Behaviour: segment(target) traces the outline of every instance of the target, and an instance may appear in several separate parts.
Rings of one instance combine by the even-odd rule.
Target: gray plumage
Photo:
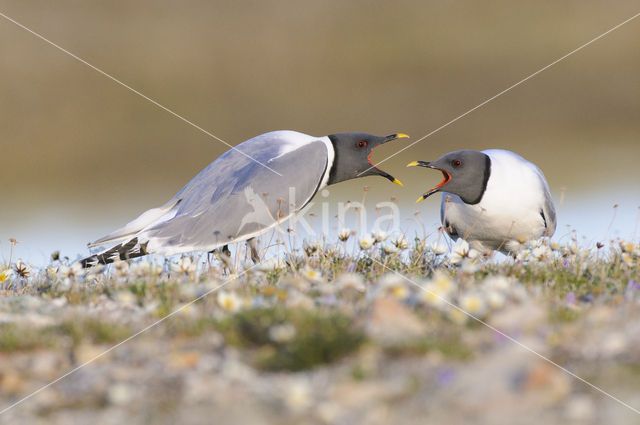
[[[420,197],[418,202],[437,192],[442,192],[441,219],[445,231],[455,240],[462,238],[466,239],[472,247],[481,251],[498,250],[506,253],[518,251],[524,242],[545,236],[552,237],[556,228],[556,212],[545,177],[538,167],[516,154],[505,150],[492,149],[480,152],[468,150],[452,152],[433,162],[415,161],[408,166],[421,166],[441,171],[444,176],[443,181]]]
[[[351,178],[370,167],[369,155],[373,147],[405,135],[381,137],[360,133],[345,133],[322,137],[315,137],[292,131],[276,131],[258,136],[242,143],[225,153],[204,169],[163,206],[149,210],[122,228],[90,244],[94,246],[122,241],[119,245],[82,260],[84,266],[109,263],[116,259],[127,259],[152,253],[167,255],[203,250],[209,251],[231,243],[253,238],[284,222],[306,205],[320,188]],[[373,168],[363,175],[381,175],[391,180],[397,181],[385,172]],[[366,145],[359,147],[361,141]]]

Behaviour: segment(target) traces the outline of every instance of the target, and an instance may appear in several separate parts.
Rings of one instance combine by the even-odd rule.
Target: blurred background
[[[293,1],[104,1],[98,2],[1,0],[0,11],[230,143],[235,144],[270,130],[291,129],[319,136],[342,131],[362,131],[382,135],[400,131],[413,136],[377,149],[373,160],[381,160],[638,12],[637,1],[492,1],[297,2]],[[20,241],[13,254],[35,264],[47,264],[50,253],[57,249],[71,258],[89,253],[85,244],[126,223],[145,210],[163,203],[228,148],[6,20],[0,17],[0,258],[8,258],[10,236]],[[414,205],[415,198],[440,180],[440,174],[404,167],[410,160],[432,160],[451,150],[498,148],[513,150],[541,167],[547,177],[561,217],[555,239],[567,240],[573,228],[588,244],[614,237],[637,238],[640,172],[640,17],[476,111],[384,163],[383,168],[405,183],[404,189],[379,178],[359,179],[332,187],[327,201],[361,200],[364,185],[373,217],[375,203],[395,197],[402,208],[403,225],[414,226],[416,211],[428,229],[438,228],[439,196]]]

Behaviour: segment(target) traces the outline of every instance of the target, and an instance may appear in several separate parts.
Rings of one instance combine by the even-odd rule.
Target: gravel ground
[[[595,249],[534,245],[517,259],[486,259],[457,245],[449,255],[419,246],[386,253],[375,248],[352,257],[323,246],[305,250],[287,265],[272,261],[234,276],[218,262],[210,264],[186,257],[174,263],[122,263],[88,274],[70,265],[56,262],[47,270],[26,270],[28,276],[20,276],[21,263],[4,266],[0,304],[0,397],[3,409],[76,368],[74,372],[0,415],[2,423],[59,424],[181,423],[330,424],[446,423],[503,424],[631,424],[640,423],[636,409],[640,408],[640,275],[638,245],[615,243],[606,256]],[[113,349],[114,345],[163,318],[161,323]],[[569,373],[568,370],[611,395],[607,396]],[[489,326],[459,312],[457,305]]]

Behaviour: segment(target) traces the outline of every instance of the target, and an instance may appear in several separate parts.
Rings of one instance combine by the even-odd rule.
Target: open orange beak
[[[445,171],[430,164],[432,163],[425,161],[414,161],[406,165],[407,167],[418,166],[434,169],[441,171],[444,177],[442,181],[424,194],[416,200],[417,204],[433,194],[437,192],[445,185],[451,180],[451,175]]]

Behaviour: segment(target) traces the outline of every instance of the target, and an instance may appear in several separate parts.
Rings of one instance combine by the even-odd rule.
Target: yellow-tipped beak
[[[400,186],[403,186],[402,181],[401,183],[398,179],[394,179],[393,182],[394,183]]]
[[[406,167],[410,167],[417,166],[419,165],[418,161],[414,161],[410,162],[410,163],[406,165]]]
[[[402,133],[397,133],[396,136],[396,138],[409,138],[410,136],[406,134]]]
[[[416,204],[419,203],[425,199],[425,197],[423,196],[419,197],[415,202]]]

